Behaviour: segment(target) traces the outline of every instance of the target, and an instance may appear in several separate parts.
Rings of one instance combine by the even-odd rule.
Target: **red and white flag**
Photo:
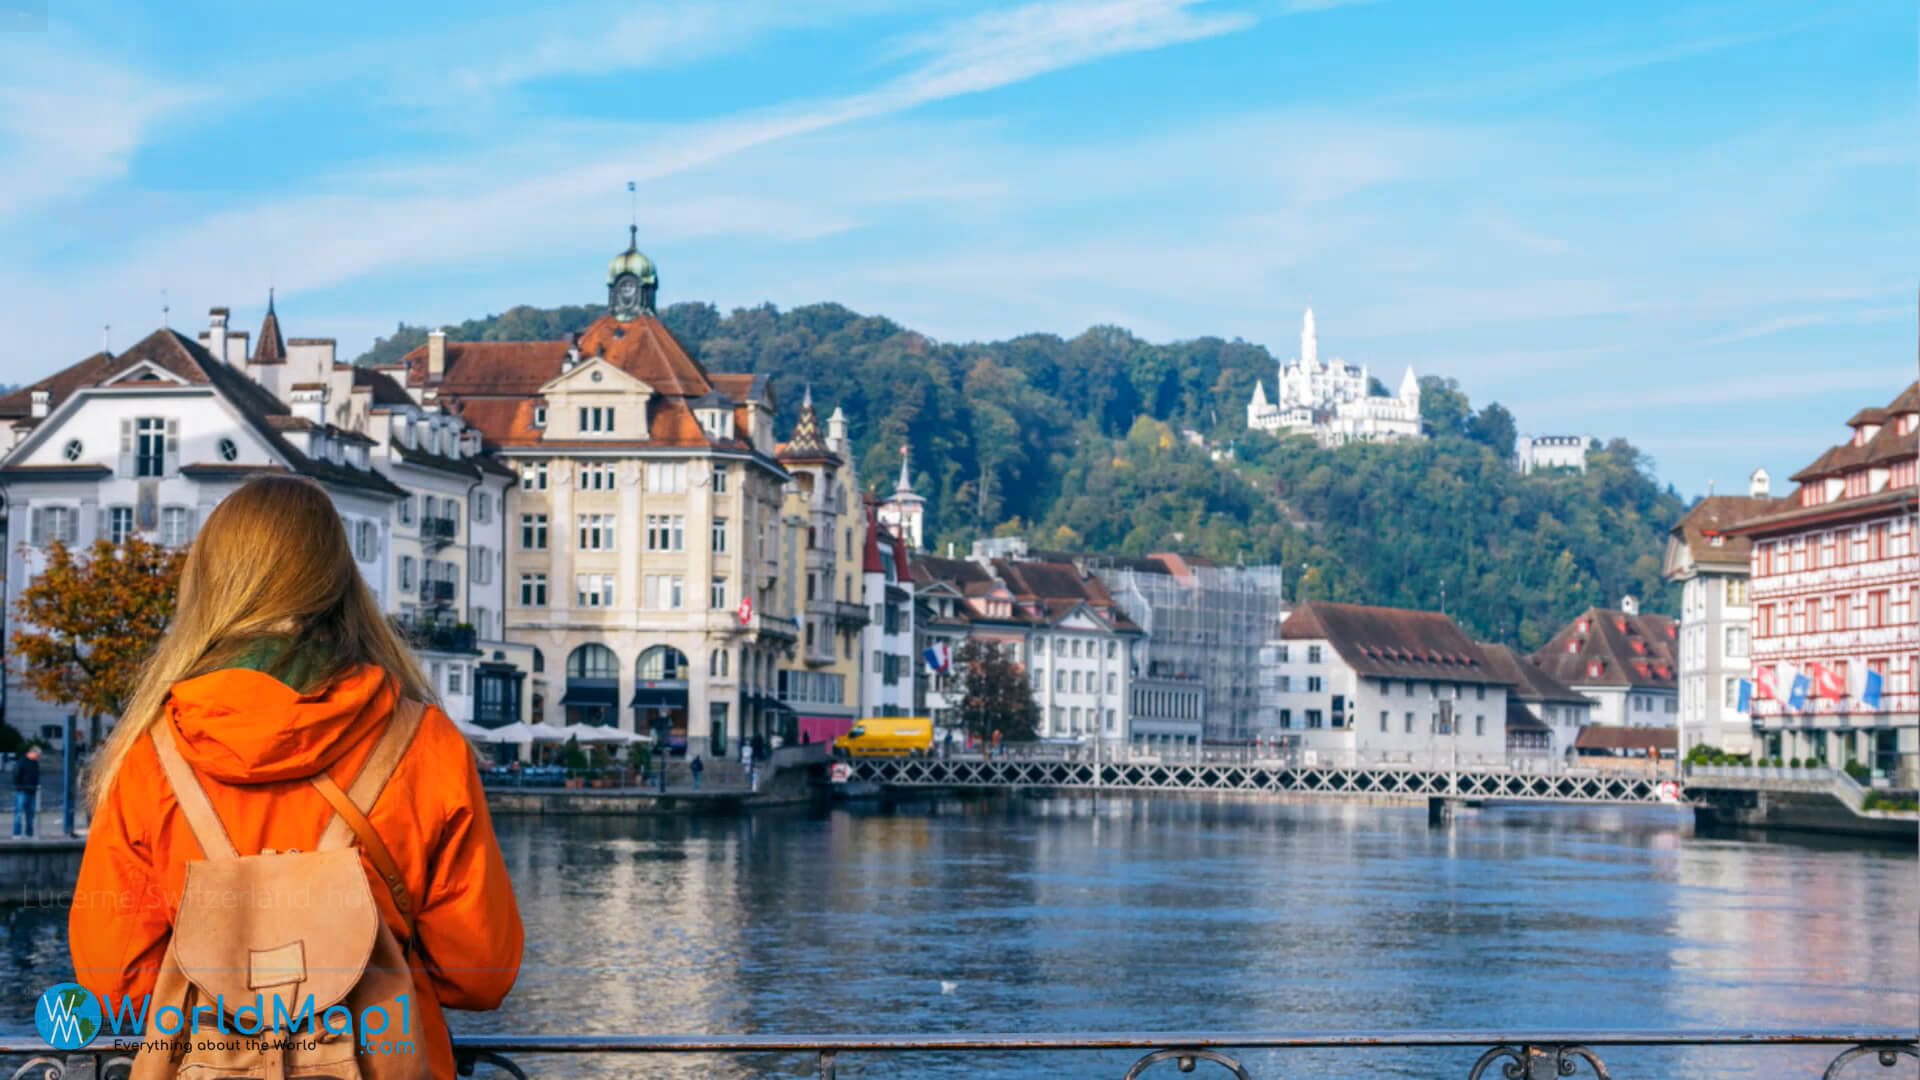
[[[1763,664],[1755,666],[1754,675],[1757,697],[1764,699],[1779,700],[1775,677],[1775,667],[1771,664]]]
[[[743,596],[736,610],[736,616],[741,625],[745,625],[750,622],[752,614],[751,597]]]
[[[1843,677],[1831,667],[1814,661],[1808,665],[1816,686],[1815,696],[1838,699],[1845,696],[1846,689]]]

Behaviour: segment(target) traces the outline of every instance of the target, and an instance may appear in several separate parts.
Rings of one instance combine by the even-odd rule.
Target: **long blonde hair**
[[[143,668],[128,705],[91,766],[87,780],[89,801],[97,807],[129,751],[159,718],[174,684],[224,667],[263,638],[287,638],[320,659],[320,669],[301,691],[321,686],[346,671],[368,664],[383,669],[405,697],[431,702],[433,693],[410,650],[395,632],[357,570],[341,520],[325,491],[318,484],[294,476],[265,476],[246,482],[212,510],[187,552],[172,621]]]

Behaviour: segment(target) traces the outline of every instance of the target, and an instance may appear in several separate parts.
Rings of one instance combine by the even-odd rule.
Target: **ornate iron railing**
[[[857,759],[852,762],[853,779],[897,787],[1033,787],[1127,791],[1200,791],[1476,800],[1676,805],[1687,801],[1679,783],[1660,776],[1558,773],[1541,774],[1495,770],[1455,770],[1391,767],[1298,767],[1287,765],[1183,763],[1150,764],[1103,761],[956,757],[952,758]]]
[[[799,1067],[823,1080],[836,1080],[843,1056],[938,1054],[1040,1054],[1132,1052],[1137,1054],[1122,1080],[1135,1080],[1165,1062],[1186,1073],[1207,1061],[1237,1080],[1251,1080],[1253,1073],[1240,1059],[1249,1051],[1330,1051],[1353,1055],[1383,1051],[1423,1051],[1422,1073],[1439,1076],[1454,1068],[1468,1079],[1545,1080],[1584,1075],[1612,1080],[1604,1054],[1637,1048],[1756,1049],[1815,1049],[1833,1053],[1817,1080],[1844,1080],[1891,1075],[1871,1068],[1895,1069],[1904,1057],[1920,1070],[1920,1042],[1913,1031],[1885,1029],[1799,1032],[1777,1031],[1433,1032],[1294,1034],[1178,1033],[1062,1034],[619,1036],[462,1035],[454,1045],[461,1075],[502,1075],[524,1080],[532,1073],[522,1061],[553,1056],[803,1056]],[[26,1057],[10,1074],[11,1080],[123,1080],[131,1070],[131,1057],[107,1047],[61,1054],[34,1038],[0,1036],[0,1059]],[[1790,1074],[1768,1070],[1770,1080]],[[1458,1059],[1445,1064],[1439,1058],[1452,1054]]]

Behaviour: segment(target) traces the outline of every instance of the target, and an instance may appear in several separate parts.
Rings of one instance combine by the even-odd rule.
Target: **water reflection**
[[[459,1029],[548,1032],[770,1032],[1436,1028],[1566,1029],[1910,1024],[1920,1005],[1920,911],[1911,852],[1852,843],[1694,837],[1686,819],[1660,808],[1487,809],[1432,830],[1423,810],[1353,805],[1256,805],[1171,799],[938,801],[888,812],[846,810],[728,820],[524,818],[497,822],[529,930],[526,968],[504,1014],[455,1017]],[[0,983],[9,1027],[30,1024],[31,992],[65,974],[63,919],[25,911],[12,916]],[[1474,1053],[1437,1055],[1253,1055],[1257,1075],[1465,1075]],[[1683,1066],[1686,1076],[1744,1076],[1773,1065],[1818,1075],[1821,1053],[1780,1057],[1611,1052],[1615,1076]],[[655,1060],[597,1065],[608,1075],[745,1075],[811,1067],[793,1058],[726,1063]],[[969,1063],[993,1076],[1124,1070],[1130,1054],[1093,1059],[990,1058]],[[842,1075],[963,1074],[958,1060],[846,1059]]]

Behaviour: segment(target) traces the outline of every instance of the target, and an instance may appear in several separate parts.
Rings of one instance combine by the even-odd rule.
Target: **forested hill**
[[[1435,437],[1422,442],[1319,449],[1305,437],[1283,440],[1244,431],[1244,405],[1256,378],[1273,380],[1276,360],[1261,346],[1210,338],[1169,344],[1145,343],[1120,328],[1096,327],[1070,339],[1037,334],[994,343],[940,344],[889,321],[827,303],[781,312],[769,305],[723,315],[709,304],[682,303],[661,312],[672,333],[712,371],[774,371],[785,431],[808,383],[823,410],[839,404],[849,416],[866,487],[891,490],[902,444],[911,446],[916,488],[930,500],[929,535],[938,548],[986,534],[1021,534],[1049,547],[1131,553],[1179,548],[1226,564],[1284,562],[1305,597],[1437,608],[1444,587],[1447,610],[1478,635],[1534,648],[1582,608],[1636,594],[1649,611],[1673,612],[1678,598],[1657,572],[1666,531],[1686,509],[1678,496],[1659,487],[1644,456],[1619,439],[1591,455],[1587,473],[1520,476],[1510,466],[1514,421],[1497,403],[1476,410],[1453,382],[1424,378],[1421,408]],[[602,306],[519,309],[447,328],[452,340],[550,340],[588,325]],[[402,326],[359,360],[389,362],[425,341],[425,328]],[[1191,429],[1234,456],[1220,462],[1182,434]]]

